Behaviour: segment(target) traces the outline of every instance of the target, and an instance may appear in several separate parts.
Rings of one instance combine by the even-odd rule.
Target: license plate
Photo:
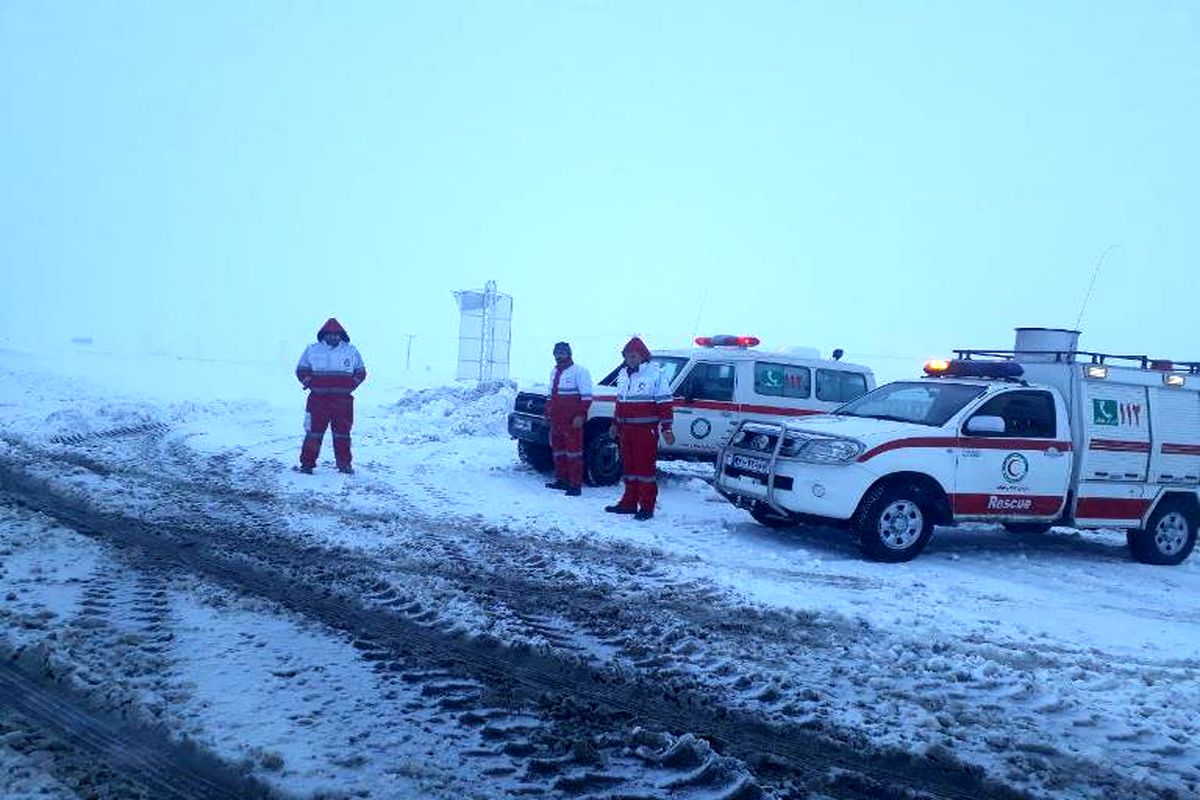
[[[768,471],[768,460],[764,458],[737,454],[732,454],[730,461],[730,466],[739,470],[766,475]]]
[[[519,431],[528,432],[532,430],[532,425],[529,420],[517,417],[513,421],[513,428]]]

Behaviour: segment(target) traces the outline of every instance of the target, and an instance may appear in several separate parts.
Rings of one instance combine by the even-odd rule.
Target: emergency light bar
[[[743,348],[756,346],[761,342],[757,337],[749,336],[717,335],[716,336],[698,337],[694,340],[696,345],[703,347],[739,347]]]
[[[932,359],[925,364],[924,371],[927,376],[936,377],[949,377],[1011,379],[1019,378],[1024,372],[1022,365],[1013,361],[984,361],[968,359]]]

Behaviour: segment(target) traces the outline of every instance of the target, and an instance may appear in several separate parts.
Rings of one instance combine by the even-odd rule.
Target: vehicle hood
[[[937,436],[942,433],[942,429],[919,424],[861,417],[821,415],[793,421],[787,424],[787,430],[817,435],[834,436],[857,439],[869,447],[884,442],[901,438]]]

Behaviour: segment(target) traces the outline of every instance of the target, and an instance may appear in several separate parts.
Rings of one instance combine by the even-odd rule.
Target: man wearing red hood
[[[624,493],[617,504],[606,507],[605,511],[621,514],[633,514],[637,520],[649,520],[653,515],[657,496],[656,467],[658,438],[660,429],[667,444],[673,444],[673,399],[668,381],[658,365],[651,363],[651,353],[641,339],[635,336],[623,348],[624,367],[618,371],[616,408],[613,425],[623,463]]]
[[[326,428],[332,426],[333,445],[338,471],[352,474],[350,433],[353,420],[353,391],[365,380],[366,374],[364,363],[357,349],[351,343],[347,332],[335,318],[329,318],[319,331],[316,343],[309,345],[301,356],[296,369],[296,376],[309,394],[306,405],[305,434],[300,456],[300,472],[311,474],[316,464]]]

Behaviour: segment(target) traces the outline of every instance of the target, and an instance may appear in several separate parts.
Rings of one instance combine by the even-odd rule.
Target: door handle
[[[674,411],[675,414],[687,414],[689,415],[694,413],[692,410],[684,408],[675,408]]]
[[[1047,457],[1056,458],[1062,457],[1065,453],[1057,448],[1051,447],[1044,451]]]

